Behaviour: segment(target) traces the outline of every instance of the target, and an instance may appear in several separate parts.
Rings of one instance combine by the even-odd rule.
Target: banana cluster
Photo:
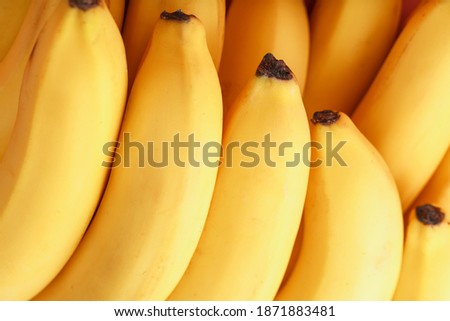
[[[450,257],[446,252],[450,246],[450,95],[450,1],[446,0],[262,0],[32,0],[0,1],[0,25],[4,31],[0,45],[0,300],[169,300],[173,301],[228,300],[450,300]]]

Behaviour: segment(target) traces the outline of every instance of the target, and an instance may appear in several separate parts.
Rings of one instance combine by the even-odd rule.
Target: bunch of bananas
[[[450,244],[450,91],[450,0],[257,0],[108,0],[0,0],[0,25],[3,31],[0,47],[0,300],[450,300],[450,257],[447,252]]]

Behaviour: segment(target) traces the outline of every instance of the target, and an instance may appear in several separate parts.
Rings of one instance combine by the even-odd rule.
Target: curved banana
[[[58,277],[38,296],[35,300],[164,300],[171,292],[185,271],[197,244],[206,219],[217,174],[217,166],[210,163],[219,159],[219,155],[208,156],[209,145],[220,144],[222,132],[222,106],[220,86],[216,70],[208,50],[203,26],[195,17],[178,11],[171,13],[164,12],[156,26],[152,43],[141,67],[130,95],[113,168],[104,196],[95,217],[78,249]],[[174,148],[182,145],[188,148]]]
[[[450,81],[450,43],[448,30],[450,30],[450,1],[428,0],[418,7],[399,36],[373,83],[352,116],[354,123],[379,151],[387,163],[396,181],[402,201],[403,210],[407,210],[434,172],[450,145],[450,127],[448,123],[450,119],[450,92],[447,85]]]
[[[224,45],[221,64],[219,70],[219,77],[222,86],[225,112],[227,111],[244,87],[251,79],[259,63],[262,56],[268,52],[272,52],[276,57],[281,57],[291,69],[298,80],[302,93],[306,77],[309,51],[309,23],[305,6],[302,0],[262,0],[258,1],[238,0],[233,0],[228,12],[226,20]]]
[[[32,1],[30,0],[0,0],[0,30],[2,31],[2,35],[0,38],[0,64],[7,53],[14,42],[27,14]]]
[[[394,298],[394,300],[446,300],[450,300],[450,278],[448,274],[450,267],[450,258],[448,251],[450,244],[450,148],[433,176],[415,202],[414,206],[409,213],[407,226],[402,269]]]
[[[0,163],[0,277],[0,300],[26,300],[34,296],[54,278],[73,253],[92,217],[102,194],[110,169],[101,164],[107,159],[102,151],[104,143],[117,138],[125,104],[127,84],[126,77],[126,61],[123,43],[113,20],[103,3],[96,0],[61,0],[40,34],[26,70],[21,91],[18,115],[10,143]]]
[[[405,250],[401,273],[395,294],[393,299],[397,301],[446,301],[450,300],[450,279],[447,274],[450,268],[450,258],[448,254],[448,250],[450,246],[450,227],[449,210],[448,203],[445,210],[431,204],[424,204],[424,205],[416,207],[415,211],[411,211],[406,232]]]
[[[117,25],[120,31],[122,29],[124,17],[126,0],[105,0],[106,3]]]
[[[311,18],[311,45],[308,71],[303,98],[306,110],[310,117],[317,111],[330,106],[335,110],[350,114],[366,92],[394,42],[397,33],[401,10],[402,0],[370,0],[366,1],[354,0],[317,0],[313,10]]]
[[[22,25],[8,53],[0,63],[0,113],[2,116],[0,118],[0,160],[1,160],[11,136],[14,125],[16,120],[19,101],[20,90],[26,66],[39,34],[48,18],[61,0],[33,0],[25,17]],[[9,2],[14,3],[14,1]]]
[[[123,36],[127,54],[127,60],[129,68],[130,87],[133,82],[146,49],[151,41],[154,27],[158,19],[160,14],[163,10],[168,11],[182,10],[184,12],[195,15],[203,24],[205,28],[208,47],[217,70],[220,63],[224,38],[225,22],[225,0],[198,0],[194,1],[190,0],[131,0],[128,5],[126,16],[123,28]]]
[[[390,300],[394,292],[400,270],[403,244],[403,224],[400,200],[393,177],[381,156],[344,113],[325,110],[314,114],[311,127],[312,147],[311,154],[312,164],[303,217],[304,228],[299,257],[289,278],[277,295],[276,300]]]
[[[310,140],[307,118],[303,108],[299,86],[292,73],[283,61],[276,60],[272,54],[266,54],[256,74],[243,91],[225,119],[223,144],[224,156],[219,172],[208,217],[196,251],[182,279],[168,299],[173,300],[272,300],[278,289],[286,269],[300,222],[308,178],[309,167],[299,161],[303,146]],[[237,143],[241,148],[233,150]]]

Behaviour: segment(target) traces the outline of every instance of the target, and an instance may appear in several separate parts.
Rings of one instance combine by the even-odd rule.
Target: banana
[[[106,3],[117,25],[120,31],[121,29],[122,31],[123,21],[124,20],[125,4],[126,0],[105,0]]]
[[[61,0],[33,0],[30,5],[21,27],[10,49],[4,58],[0,63],[0,113],[2,116],[0,119],[0,160],[1,160],[11,136],[16,118],[19,101],[20,90],[26,66],[35,44],[38,36],[48,18]]]
[[[224,122],[224,158],[219,170],[211,206],[206,223],[197,248],[186,272],[168,300],[273,300],[284,274],[301,219],[309,171],[309,167],[300,162],[300,154],[304,145],[310,141],[309,129],[297,80],[283,61],[268,53],[260,63],[257,73],[245,88],[231,109]],[[236,143],[241,147],[232,151]]]
[[[196,17],[177,11],[170,13],[164,12],[156,26],[152,43],[144,59],[129,98],[113,168],[104,196],[93,221],[74,255],[57,278],[41,293],[37,296],[35,300],[165,300],[184,273],[196,247],[207,216],[216,178],[219,155],[214,155],[214,144],[220,144],[222,133],[222,106],[220,85],[215,67],[208,50],[204,28]],[[187,148],[172,148],[176,144]],[[143,145],[148,146],[147,154]]]
[[[225,37],[221,64],[219,70],[219,77],[222,87],[225,113],[251,78],[263,55],[268,52],[272,52],[276,56],[281,57],[291,69],[298,80],[302,93],[304,88],[309,54],[309,24],[306,9],[303,1],[295,0],[262,0],[258,1],[238,0],[233,0],[228,12],[226,20]]]
[[[349,115],[357,105],[367,90],[389,51],[397,34],[401,10],[402,0],[370,0],[366,1],[354,0],[318,0],[314,7],[311,18],[311,45],[308,72],[304,93],[304,103],[308,114],[311,118],[315,111],[321,110],[325,107],[330,106]]]
[[[303,236],[299,256],[290,276],[277,295],[276,300],[390,300],[393,295],[400,271],[403,242],[403,223],[400,199],[394,180],[381,156],[344,113],[326,110],[314,113],[311,128],[312,147],[311,152],[311,168],[303,216]]]
[[[450,92],[447,85],[450,81],[450,44],[448,40],[450,27],[450,1],[428,0],[417,8],[400,34],[371,86],[352,116],[354,123],[379,151],[387,163],[396,181],[401,197],[403,211],[407,210],[430,178],[450,145],[450,128],[448,124],[450,117]]]
[[[10,142],[0,163],[0,273],[0,300],[28,300],[44,288],[57,274],[73,253],[97,207],[109,173],[109,168],[101,164],[108,159],[101,150],[106,142],[117,139],[126,99],[126,60],[123,42],[112,18],[103,3],[96,0],[61,0],[39,35],[24,76],[17,119]]]
[[[402,268],[396,291],[393,300],[434,300],[450,300],[450,278],[448,274],[450,267],[450,258],[447,251],[450,245],[450,150],[448,150],[445,157],[428,183],[417,199],[407,218],[406,235]]]
[[[2,35],[0,39],[0,62],[3,60],[17,36],[18,33],[24,20],[32,1],[30,0],[0,0],[0,30],[2,30]]]
[[[405,251],[399,282],[394,296],[394,300],[399,301],[446,301],[450,300],[450,279],[447,274],[450,268],[450,259],[448,253],[448,249],[450,245],[450,223],[448,207],[447,210],[443,210],[439,207],[429,204],[416,207],[415,211],[411,212],[406,232]]]
[[[225,0],[199,0],[195,1],[189,0],[131,0],[128,5],[123,30],[123,36],[127,54],[127,59],[129,70],[130,85],[131,87],[145,51],[151,41],[154,27],[159,18],[159,14],[164,10],[169,11],[174,11],[180,9],[185,12],[192,14],[199,18],[205,27],[208,46],[211,55],[217,70],[220,63],[224,38],[225,22]]]

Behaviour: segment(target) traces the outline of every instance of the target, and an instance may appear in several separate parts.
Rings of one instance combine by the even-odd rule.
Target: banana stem
[[[438,225],[444,220],[445,216],[445,215],[441,210],[441,209],[437,207],[430,204],[424,204],[426,205],[417,206],[416,209],[416,216],[419,221],[426,225]]]
[[[171,12],[163,11],[160,16],[161,19],[168,20],[172,20],[182,22],[189,22],[192,16],[194,15],[189,15],[184,13],[181,9]]]
[[[318,124],[323,125],[329,125],[333,124],[339,120],[340,116],[339,112],[337,112],[330,110],[322,110],[324,111],[319,111],[314,113],[312,118],[311,120],[314,125]]]
[[[274,57],[272,53],[267,53],[263,58],[257,69],[256,74],[257,77],[262,77],[275,78],[281,80],[291,80],[293,77],[293,73],[283,60],[279,60]]]
[[[69,5],[72,7],[80,9],[83,11],[86,11],[99,5],[100,0],[69,0]]]

